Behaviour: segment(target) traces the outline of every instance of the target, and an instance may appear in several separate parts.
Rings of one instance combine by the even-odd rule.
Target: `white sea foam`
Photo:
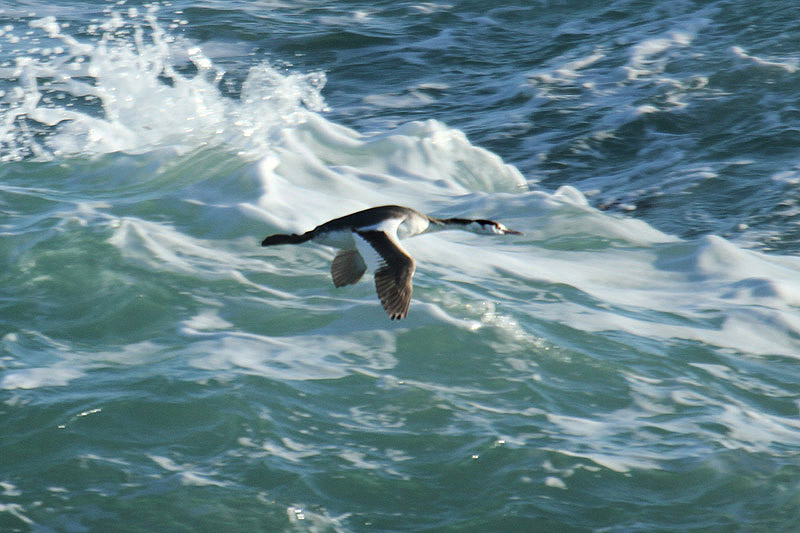
[[[14,503],[0,503],[0,513],[7,513],[16,518],[21,522],[29,526],[34,526],[35,522],[26,515],[26,509],[22,505]]]
[[[259,444],[248,438],[243,437],[238,439],[238,443],[245,447],[258,449],[257,456],[268,455],[278,457],[289,462],[298,463],[306,459],[320,455],[322,452],[314,446],[305,445],[292,440],[287,437],[282,438],[281,442],[267,441]]]
[[[294,529],[313,532],[322,531],[331,531],[335,533],[343,533],[348,530],[345,526],[345,521],[348,517],[349,513],[336,517],[332,517],[323,509],[317,508],[314,512],[305,507],[297,504],[287,507],[286,512],[289,522]]]
[[[794,58],[779,60],[765,59],[748,53],[740,46],[732,46],[732,52],[737,56],[743,59],[748,60],[760,66],[776,68],[784,70],[789,73],[795,73],[798,69],[798,60]]]
[[[113,12],[103,25],[89,30],[100,38],[81,40],[63,32],[53,16],[31,22],[32,34],[39,30],[58,46],[47,49],[50,54],[19,56],[14,67],[0,74],[19,83],[0,99],[0,147],[5,148],[4,159],[15,159],[32,154],[41,157],[99,154],[115,152],[141,153],[166,145],[180,152],[208,144],[224,144],[247,153],[262,153],[270,147],[277,130],[302,122],[308,110],[322,111],[325,106],[319,91],[326,81],[323,73],[282,73],[265,63],[252,68],[242,87],[240,101],[235,101],[222,95],[219,85],[224,74],[204,53],[201,47],[168,34],[159,24],[153,6],[141,17],[137,11],[123,15]],[[46,133],[44,143],[33,136],[23,119],[40,123]],[[190,63],[197,72],[188,76],[178,71]]]
[[[0,481],[0,489],[2,489],[2,493],[0,495],[8,497],[16,497],[21,495],[21,493],[13,483],[6,482],[4,481]]]
[[[27,368],[19,370],[7,371],[0,382],[0,388],[5,390],[16,389],[31,389],[43,387],[62,386],[67,386],[70,382],[83,376],[83,372],[77,369],[62,367],[46,367],[44,368]]]
[[[395,350],[394,338],[381,330],[347,335],[320,335],[306,334],[295,336],[271,337],[260,335],[232,333],[219,335],[207,340],[195,340],[187,350],[187,354],[194,357],[191,363],[194,367],[215,372],[226,371],[243,372],[279,380],[333,379],[342,377],[357,369],[385,370],[393,367],[396,361],[393,355]]]
[[[183,485],[194,486],[208,486],[227,487],[228,483],[214,479],[213,478],[214,473],[202,473],[195,469],[192,465],[178,464],[168,457],[153,455],[148,457],[165,471],[178,474],[180,480]]]

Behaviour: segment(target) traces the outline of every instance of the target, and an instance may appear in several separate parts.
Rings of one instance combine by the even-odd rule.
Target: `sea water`
[[[791,2],[449,2],[34,2],[0,2],[0,529],[4,531],[794,531],[800,523],[800,212],[799,9]],[[525,235],[496,237],[444,231],[403,242],[418,263],[409,317],[394,323],[382,312],[370,274],[357,285],[335,289],[328,274],[333,250],[311,244],[263,249],[258,244],[268,233],[301,231],[356,210],[392,202],[443,217],[494,218]]]

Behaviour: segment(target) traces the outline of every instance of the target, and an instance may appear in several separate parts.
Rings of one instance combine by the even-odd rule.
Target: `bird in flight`
[[[376,291],[384,309],[392,321],[407,317],[412,293],[412,279],[415,269],[415,261],[400,244],[400,239],[430,232],[451,229],[459,229],[481,234],[501,235],[505,234],[522,235],[519,231],[512,230],[495,221],[484,219],[449,218],[443,219],[431,217],[407,207],[390,205],[370,208],[328,221],[302,234],[277,234],[266,237],[262,242],[262,247],[285,244],[299,244],[310,241],[340,249],[332,261],[331,270],[334,286],[339,287],[354,284],[359,281],[369,266],[374,272]]]

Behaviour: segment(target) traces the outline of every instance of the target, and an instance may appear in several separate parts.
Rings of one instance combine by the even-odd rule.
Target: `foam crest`
[[[800,263],[796,258],[769,255],[741,249],[719,237],[705,237],[695,241],[658,244],[647,252],[612,248],[605,251],[563,253],[559,251],[538,254],[530,261],[537,266],[526,270],[532,278],[575,287],[593,299],[587,302],[578,300],[560,305],[556,316],[548,305],[534,312],[586,331],[624,331],[637,336],[665,339],[688,339],[749,354],[776,354],[793,357],[800,353],[800,321],[797,317]],[[502,252],[507,256],[502,262],[511,272],[524,272],[525,255]],[[603,304],[595,307],[592,300]]]
[[[282,229],[295,231],[309,229],[325,220],[376,205],[389,204],[408,205],[424,211],[432,211],[438,203],[452,202],[452,198],[477,193],[517,192],[527,189],[526,180],[516,168],[503,162],[497,155],[471,144],[464,134],[437,121],[413,122],[381,134],[363,135],[351,129],[337,125],[316,114],[309,114],[305,123],[294,128],[282,130],[283,138],[277,154],[264,157],[258,166],[262,192],[257,204],[247,204],[244,209]]]
[[[48,40],[53,46],[34,49],[26,55],[20,50],[13,67],[0,71],[0,80],[13,87],[4,92],[0,101],[0,142],[6,161],[33,156],[44,158],[99,154],[115,152],[142,153],[165,145],[181,152],[208,144],[224,144],[246,153],[261,153],[270,146],[276,129],[302,122],[308,109],[321,110],[325,108],[320,91],[325,82],[324,74],[283,74],[265,63],[252,68],[242,86],[242,98],[238,101],[224,96],[220,88],[225,72],[214,65],[199,46],[165,32],[156,18],[157,7],[151,7],[143,14],[131,8],[125,16],[112,11],[103,24],[90,26],[85,32],[91,37],[82,41],[67,33],[53,16],[30,22],[32,38]]]
[[[689,279],[717,289],[720,298],[744,304],[770,301],[781,302],[789,307],[800,306],[800,285],[797,274],[800,269],[800,260],[791,256],[770,255],[740,248],[731,242],[721,237],[711,235],[703,237],[694,242],[679,244],[661,249],[656,264],[661,270],[683,274]]]

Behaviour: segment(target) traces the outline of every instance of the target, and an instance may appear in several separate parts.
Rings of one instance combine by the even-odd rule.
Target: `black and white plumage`
[[[298,244],[310,241],[339,248],[331,266],[331,273],[335,287],[340,287],[358,282],[368,268],[374,270],[375,284],[378,296],[385,311],[392,320],[405,318],[408,312],[412,291],[412,279],[415,269],[415,262],[400,244],[401,239],[433,231],[449,229],[458,229],[485,234],[522,234],[492,220],[454,218],[442,219],[431,217],[407,207],[391,205],[371,208],[328,221],[302,234],[277,234],[266,237],[262,242],[262,246],[286,244]]]

